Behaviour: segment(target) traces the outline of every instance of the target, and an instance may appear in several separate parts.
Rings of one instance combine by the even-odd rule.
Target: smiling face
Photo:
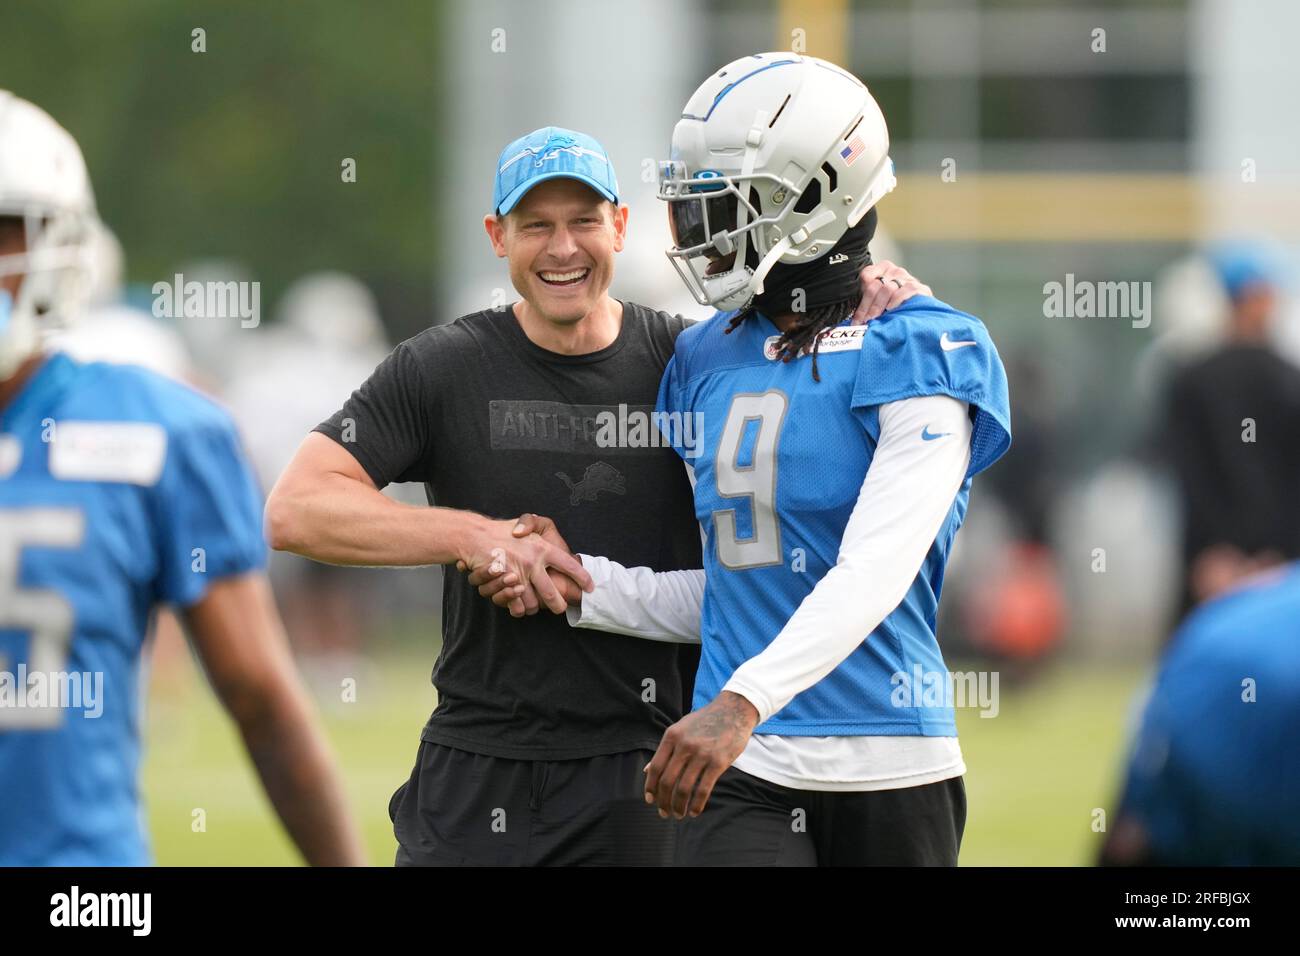
[[[605,296],[614,276],[614,255],[623,249],[628,213],[627,206],[616,206],[576,179],[561,178],[543,182],[532,188],[505,217],[487,216],[484,223],[497,255],[508,259],[511,282],[522,297],[542,317],[555,324],[572,325],[590,313]]]

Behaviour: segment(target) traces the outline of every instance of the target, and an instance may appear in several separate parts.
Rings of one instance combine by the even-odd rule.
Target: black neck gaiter
[[[843,235],[831,250],[811,263],[797,264],[776,263],[764,279],[764,292],[752,298],[749,308],[770,317],[796,312],[812,312],[820,308],[860,298],[859,272],[872,261],[868,247],[877,225],[877,213],[874,206],[860,221]]]

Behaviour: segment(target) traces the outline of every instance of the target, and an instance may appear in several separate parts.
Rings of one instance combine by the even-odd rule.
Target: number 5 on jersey
[[[0,512],[0,630],[13,629],[30,631],[27,672],[47,674],[51,679],[65,668],[74,622],[73,608],[65,598],[54,591],[19,587],[20,556],[24,547],[51,548],[75,548],[80,546],[85,534],[84,515],[76,509],[32,508]],[[57,707],[26,707],[19,709],[0,709],[0,730],[24,728],[32,729],[57,727],[63,715]]]

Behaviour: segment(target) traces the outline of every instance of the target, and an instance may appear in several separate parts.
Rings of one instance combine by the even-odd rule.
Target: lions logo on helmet
[[[762,290],[763,279],[777,262],[792,264],[811,261],[826,252],[895,185],[886,122],[865,84],[838,66],[818,58],[790,53],[765,53],[737,59],[712,76],[692,94],[673,133],[671,159],[659,164],[659,198],[668,202],[674,246],[667,254],[698,303],[726,310],[740,308]]]

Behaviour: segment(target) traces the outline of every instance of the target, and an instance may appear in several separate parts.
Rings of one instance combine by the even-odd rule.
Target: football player
[[[1101,855],[1102,864],[1132,866],[1300,866],[1300,768],[1294,736],[1300,717],[1300,563],[1294,562],[1237,582],[1233,589],[1196,609],[1175,633],[1164,652],[1137,729],[1118,810]]]
[[[964,765],[957,739],[949,677],[934,633],[945,562],[966,512],[972,477],[995,461],[1010,444],[1007,381],[998,353],[981,321],[925,294],[911,298],[865,327],[848,325],[876,220],[875,204],[895,186],[885,118],[863,83],[834,64],[808,56],[772,52],[732,61],[692,95],[672,136],[672,159],[661,166],[660,198],[667,201],[674,245],[669,254],[696,299],[728,311],[681,333],[660,387],[658,409],[666,434],[698,416],[703,423],[702,448],[674,444],[693,471],[695,513],[705,533],[704,571],[650,572],[583,555],[596,590],[579,596],[578,624],[659,640],[703,640],[692,712],[668,729],[647,769],[645,795],[665,816],[692,817],[681,829],[678,860],[684,864],[955,865],[965,818]],[[519,583],[506,572],[494,600],[507,599]],[[526,530],[553,534],[549,522],[529,519]]]
[[[259,493],[227,415],[206,398],[172,380],[136,366],[81,362],[43,349],[44,334],[75,316],[82,296],[96,212],[87,171],[76,140],[41,109],[0,90],[0,865],[142,865],[151,861],[138,786],[144,646],[153,608],[168,603],[181,609],[208,677],[239,730],[268,795],[305,859],[314,864],[358,864],[363,857],[330,753],[295,673],[265,577]]]

